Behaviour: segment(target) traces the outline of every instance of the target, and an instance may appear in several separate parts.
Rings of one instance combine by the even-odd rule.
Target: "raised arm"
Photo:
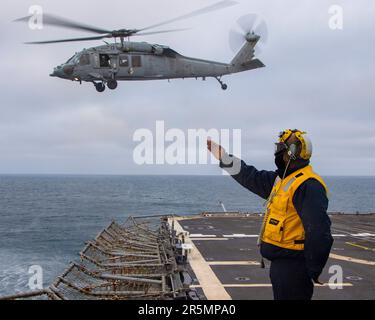
[[[224,169],[239,183],[244,187],[256,194],[264,199],[267,199],[272,190],[273,185],[277,175],[277,173],[273,171],[258,171],[255,167],[247,165],[245,162],[231,155],[227,154],[223,148],[219,145],[209,139],[207,143],[208,149],[220,162],[220,167]]]

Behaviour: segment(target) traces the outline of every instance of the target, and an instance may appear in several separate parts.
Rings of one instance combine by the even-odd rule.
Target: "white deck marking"
[[[210,237],[204,238],[198,238],[200,237],[196,238],[195,237],[190,239],[193,241],[203,241],[201,240],[208,241],[214,241],[218,240],[216,241],[225,240],[230,240],[227,238],[208,238]]]
[[[236,265],[260,265],[260,263],[256,261],[209,261],[208,264],[211,265],[221,265],[225,266]]]
[[[344,256],[331,253],[329,256],[330,258],[338,260],[346,261],[360,264],[371,265],[375,265],[375,261],[371,261],[367,260],[359,259],[347,256]]]
[[[314,284],[315,287],[337,287],[335,288],[340,287],[351,287],[354,285],[351,283],[323,283],[322,285],[318,284]]]
[[[189,237],[186,237],[184,242],[192,244],[192,250],[188,258],[189,263],[195,274],[205,295],[208,300],[232,300],[231,296],[228,293],[209,265],[205,260],[199,251],[193,243]],[[175,230],[178,232],[182,232],[184,231],[182,227],[176,219],[174,221]],[[168,220],[172,226],[171,220],[173,219],[168,219]]]
[[[231,235],[223,235],[223,237],[232,238],[253,238],[258,237],[258,235],[254,235],[238,234],[233,234]]]
[[[210,235],[196,234],[190,234],[189,237],[191,238],[198,237],[202,237],[202,238],[204,237],[211,238],[209,237],[213,238],[218,236],[214,235]]]
[[[351,236],[358,237],[371,237],[375,236],[375,234],[371,233],[359,233],[355,234],[350,234]]]

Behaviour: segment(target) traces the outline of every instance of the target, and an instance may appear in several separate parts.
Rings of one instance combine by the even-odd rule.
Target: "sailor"
[[[333,241],[330,228],[331,222],[327,214],[328,200],[328,192],[326,184],[320,176],[314,172],[310,162],[312,151],[312,144],[305,131],[287,129],[280,134],[275,150],[275,157],[276,171],[260,171],[235,157],[226,153],[222,147],[209,139],[207,143],[209,149],[220,162],[220,166],[226,170],[236,181],[249,190],[266,200],[264,217],[259,236],[258,243],[262,257],[271,261],[270,276],[275,300],[311,300],[313,293],[314,283],[320,283],[319,278],[328,259]]]

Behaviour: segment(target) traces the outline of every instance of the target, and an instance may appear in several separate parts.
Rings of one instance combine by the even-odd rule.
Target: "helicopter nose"
[[[57,66],[50,75],[52,77],[66,78],[72,76],[74,72],[74,66],[72,65],[60,65],[62,66]]]
[[[63,73],[68,76],[69,76],[73,75],[74,71],[74,65],[65,65],[62,69]]]
[[[61,68],[62,67],[55,67],[53,71],[50,75],[52,77],[57,77],[59,76],[59,72]]]

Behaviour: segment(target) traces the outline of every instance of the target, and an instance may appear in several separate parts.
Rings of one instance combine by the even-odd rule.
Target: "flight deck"
[[[270,262],[266,261],[264,270],[260,265],[260,256],[257,244],[257,239],[262,219],[259,214],[231,213],[203,213],[196,216],[177,218],[175,222],[175,229],[185,234],[185,243],[192,245],[188,260],[194,281],[192,286],[203,299],[273,299],[271,283],[269,277]],[[375,214],[360,214],[356,215],[342,214],[331,214],[332,230],[334,241],[329,260],[319,280],[324,283],[315,287],[313,299],[375,299]]]

